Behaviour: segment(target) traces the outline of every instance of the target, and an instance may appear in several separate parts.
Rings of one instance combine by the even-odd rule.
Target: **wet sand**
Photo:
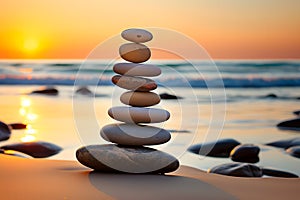
[[[241,178],[210,174],[200,170],[185,166],[181,166],[176,172],[166,175],[144,175],[122,174],[106,174],[94,172],[89,169],[82,166],[75,161],[26,159],[3,155],[0,155],[1,198],[6,199],[286,199],[298,199],[300,192],[300,179],[270,178]]]

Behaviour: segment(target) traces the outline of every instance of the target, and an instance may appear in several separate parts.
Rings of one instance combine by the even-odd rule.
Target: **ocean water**
[[[256,144],[261,148],[260,161],[256,165],[289,171],[300,175],[300,159],[290,156],[283,150],[263,145],[269,142],[284,139],[299,137],[299,131],[280,130],[275,126],[279,122],[297,117],[292,112],[300,109],[300,61],[294,60],[269,60],[265,61],[259,60],[250,61],[246,60],[238,60],[196,61],[189,63],[181,61],[168,60],[160,61],[152,61],[161,67],[163,74],[155,78],[159,85],[155,92],[160,93],[167,92],[184,98],[179,100],[163,100],[155,107],[167,109],[171,112],[171,117],[167,122],[153,125],[166,128],[172,132],[172,140],[166,144],[154,147],[175,155],[182,164],[205,170],[219,164],[233,162],[228,158],[221,158],[201,157],[185,151],[190,145],[222,138],[233,138],[242,143]],[[75,160],[75,152],[78,147],[89,144],[102,144],[107,142],[100,138],[99,133],[101,127],[109,123],[115,123],[107,114],[107,110],[113,106],[120,105],[119,96],[124,90],[119,90],[111,84],[110,80],[114,73],[110,62],[102,60],[96,60],[86,62],[79,60],[3,60],[0,63],[0,100],[1,115],[0,120],[7,123],[22,122],[30,125],[27,130],[14,130],[10,139],[0,143],[5,144],[38,140],[47,141],[62,146],[64,150],[58,154],[47,159],[60,159]],[[60,91],[58,96],[31,95],[30,92],[46,86],[54,86]],[[87,86],[95,94],[91,96],[75,95],[75,90],[82,85]]]

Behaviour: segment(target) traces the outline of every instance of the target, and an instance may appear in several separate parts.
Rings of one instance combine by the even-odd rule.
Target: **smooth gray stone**
[[[221,139],[215,142],[210,142],[201,144],[197,144],[192,146],[188,148],[188,152],[189,151],[196,154],[205,155],[213,157],[229,157],[230,153],[231,152],[233,148],[240,144],[239,142],[233,139]]]
[[[11,127],[11,128],[16,130],[25,129],[27,128],[27,125],[22,123],[12,123],[8,125]]]
[[[84,147],[79,148],[76,152],[76,157],[79,162],[85,166],[100,172],[104,172],[113,173],[117,172],[126,173],[166,173],[174,171],[179,167],[179,162],[176,158],[169,154],[151,148],[145,147],[136,147],[122,146],[111,144],[105,145],[92,145]]]
[[[295,116],[300,116],[300,110],[296,110],[298,111],[294,111],[293,114],[297,115]]]
[[[298,176],[292,173],[279,170],[272,169],[268,168],[262,168],[263,174],[264,175],[276,177],[294,178],[298,178]]]
[[[0,121],[0,141],[4,141],[9,139],[11,134],[11,128],[5,123]]]
[[[287,153],[294,157],[300,158],[300,146],[295,146],[291,147],[287,149],[286,150]]]
[[[113,66],[113,71],[118,74],[122,75],[133,76],[141,76],[152,77],[157,76],[161,74],[161,70],[158,66],[149,64],[145,64],[127,63],[118,63]]]
[[[33,94],[38,94],[49,95],[54,96],[58,95],[59,91],[57,89],[50,87],[48,88],[47,88],[39,90],[35,90],[30,93]]]
[[[119,53],[122,58],[127,61],[135,63],[141,63],[147,61],[151,56],[151,52],[149,48],[145,45],[137,43],[125,43],[127,44],[122,44],[119,49]]]
[[[208,170],[209,173],[213,173],[225,175],[229,176],[244,177],[261,177],[263,174],[261,168],[251,164],[241,163],[227,163],[229,164],[224,164],[216,166]]]
[[[133,145],[137,146],[144,145],[155,145],[162,144],[168,142],[171,138],[171,136],[169,132],[163,129],[151,126],[142,125],[128,124],[123,123],[121,124],[110,124],[105,126],[101,129],[100,134],[101,135],[103,139],[110,142],[123,145]]]
[[[46,142],[42,142],[40,141],[38,142],[33,142],[19,143],[11,144],[0,147],[1,149],[8,150],[12,150],[24,153],[25,154],[29,155],[35,158],[43,158],[48,157],[54,155],[58,153],[62,150],[62,148],[54,144]]]
[[[295,118],[297,119],[287,120],[289,121],[284,121],[278,124],[277,125],[278,128],[281,129],[293,130],[300,131],[300,118]]]
[[[93,94],[91,90],[84,86],[80,87],[74,92],[77,94],[83,95],[92,96]]]
[[[284,140],[280,140],[268,143],[265,145],[272,146],[280,148],[284,148],[287,149],[293,146],[300,146],[300,139],[299,137],[297,138],[288,139]]]
[[[161,97],[159,98],[167,100],[178,99],[184,99],[182,97],[173,95],[171,94],[165,93],[159,94],[159,96]]]
[[[258,146],[251,144],[242,144],[237,146],[231,151],[230,156],[233,161],[242,162],[255,163],[259,161],[258,155],[260,151],[260,149]]]
[[[125,40],[137,43],[142,43],[147,42],[151,40],[152,40],[153,36],[149,31],[142,29],[135,28],[131,28],[131,29],[124,30],[121,34],[122,38],[126,39]]]

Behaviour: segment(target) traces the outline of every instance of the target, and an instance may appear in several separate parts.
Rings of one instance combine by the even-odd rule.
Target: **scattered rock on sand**
[[[215,142],[211,142],[202,144],[197,144],[192,146],[188,148],[189,151],[196,154],[205,155],[215,157],[229,157],[230,153],[234,147],[241,144],[239,142],[233,139],[221,139]]]
[[[229,164],[224,164],[216,166],[208,170],[209,173],[213,173],[230,176],[243,177],[261,177],[263,174],[261,168],[251,164],[241,163],[227,163]]]
[[[294,178],[298,178],[298,176],[292,173],[279,170],[272,169],[266,168],[262,168],[263,175],[271,176],[276,177]]]
[[[300,137],[296,138],[292,138],[292,139],[281,140],[277,141],[268,143],[266,145],[272,146],[280,148],[284,148],[285,149],[295,146],[300,146]]]
[[[173,95],[171,95],[173,94],[163,93],[159,95],[161,99],[166,99],[164,100],[173,99],[184,99],[182,97]]]
[[[278,124],[277,125],[278,128],[283,129],[298,130],[300,130],[300,118],[296,118],[298,119],[294,119],[282,122]]]
[[[57,89],[50,87],[47,88],[39,90],[35,90],[30,93],[33,94],[37,94],[50,95],[54,95],[52,96],[58,95],[59,91]]]
[[[272,93],[268,94],[264,97],[267,98],[277,98],[278,96],[276,94]]]
[[[298,111],[295,111],[292,113],[298,116],[300,116],[300,110],[296,110]]]
[[[82,164],[97,171],[106,172],[113,172],[146,173],[166,173],[174,171],[179,167],[179,163],[177,159],[171,155],[168,154],[161,151],[146,147],[140,146],[131,147],[125,146],[119,146],[112,144],[108,144],[106,145],[92,145],[80,148],[76,152],[76,156],[78,161]]]
[[[8,125],[5,123],[0,121],[0,141],[4,141],[9,139],[11,134],[11,130],[9,126],[10,125]]]
[[[286,152],[292,156],[299,158],[300,158],[300,146],[293,146],[291,147],[287,149],[286,148]]]
[[[35,158],[43,158],[48,157],[54,155],[58,153],[62,150],[62,148],[54,144],[46,142],[40,142],[33,142],[19,143],[11,144],[0,147],[1,148],[5,150],[12,150],[21,152],[29,155]]]
[[[237,146],[231,151],[230,156],[233,161],[242,162],[255,163],[259,161],[259,159],[258,155],[260,151],[260,149],[258,146],[251,144],[243,144]]]
[[[87,87],[83,86],[79,88],[74,92],[77,94],[83,95],[87,95],[90,96],[94,94],[90,91],[92,90],[89,90]]]
[[[26,129],[27,127],[27,125],[22,123],[12,123],[8,125],[11,127],[11,128],[16,130],[21,129]]]

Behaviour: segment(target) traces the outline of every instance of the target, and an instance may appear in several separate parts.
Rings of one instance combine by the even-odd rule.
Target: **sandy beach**
[[[106,174],[94,172],[73,161],[38,160],[18,158],[9,156],[1,155],[0,157],[1,195],[3,199],[283,199],[288,197],[288,199],[298,199],[299,195],[300,179],[272,178],[241,178],[210,174],[197,169],[181,165],[180,169],[173,173],[165,175],[141,175],[119,174]]]

